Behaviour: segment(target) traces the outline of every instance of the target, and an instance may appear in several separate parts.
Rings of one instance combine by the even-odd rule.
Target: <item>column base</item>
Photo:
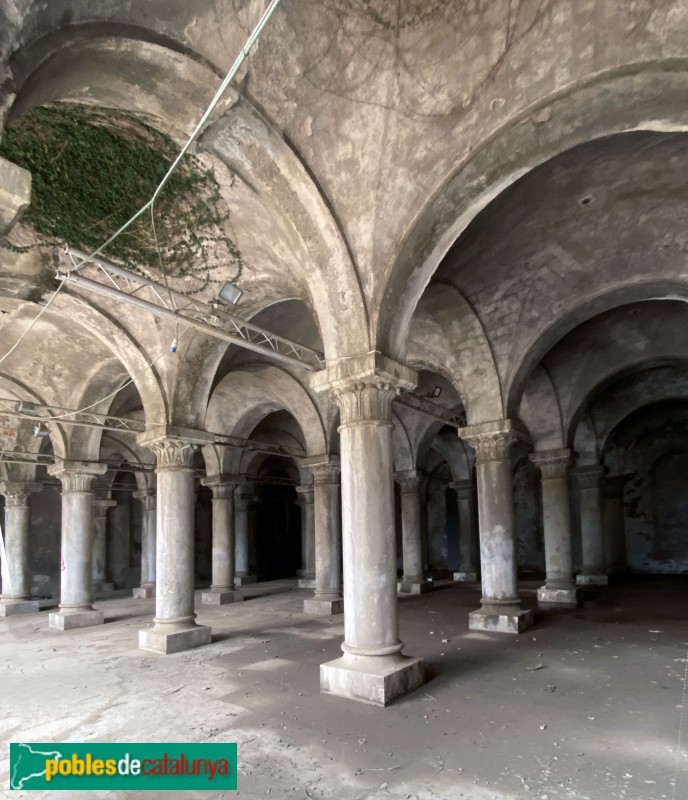
[[[314,576],[307,575],[298,579],[298,588],[311,589],[316,589],[316,581]]]
[[[453,580],[456,582],[478,582],[478,576],[476,572],[472,572],[453,572]]]
[[[577,607],[580,602],[580,591],[573,586],[566,588],[550,588],[545,585],[537,590],[538,606],[542,608]]]
[[[134,588],[132,594],[133,598],[142,599],[155,597],[155,585],[151,586],[142,586]]]
[[[91,608],[61,609],[57,612],[49,612],[49,627],[53,629],[65,631],[68,630],[99,625],[104,623],[104,612],[101,610],[95,610]]]
[[[0,602],[0,617],[11,616],[17,614],[32,613],[36,613],[40,611],[39,601],[27,599],[19,599],[3,598]]]
[[[211,627],[187,622],[185,623],[155,623],[150,627],[139,631],[139,649],[150,651],[166,655],[183,651],[211,643]]]
[[[403,578],[397,585],[397,590],[399,594],[406,594],[419,595],[431,591],[434,587],[431,583],[423,579],[404,580]]]
[[[114,592],[115,588],[114,583],[110,582],[102,582],[99,584],[94,585],[93,590],[94,592],[105,593],[109,593]]]
[[[331,599],[309,598],[304,600],[303,613],[325,616],[332,616],[344,613],[344,602],[342,597]]]
[[[201,598],[202,603],[210,605],[219,605],[230,604],[236,602],[243,601],[244,597],[241,592],[229,588],[217,589],[212,588],[203,592]]]
[[[257,577],[254,575],[236,575],[234,580],[235,586],[240,586],[252,584],[257,583]]]
[[[576,576],[576,584],[580,586],[608,586],[608,576],[604,574],[594,575],[596,574],[580,574]]]
[[[361,701],[381,706],[386,706],[397,698],[414,691],[424,684],[424,669],[422,659],[397,654],[386,656],[358,656],[345,653],[341,658],[320,665],[320,682],[321,692]]]
[[[469,629],[477,631],[497,632],[518,634],[532,627],[534,622],[533,612],[522,608],[518,605],[508,606],[496,606],[484,605],[479,609],[469,613]]]

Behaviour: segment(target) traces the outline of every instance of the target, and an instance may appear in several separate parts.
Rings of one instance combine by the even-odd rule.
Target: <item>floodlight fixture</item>
[[[34,438],[44,438],[49,435],[49,431],[47,427],[43,423],[39,422],[33,426],[33,434]]]
[[[243,291],[233,284],[229,282],[225,282],[219,294],[219,298],[231,305],[236,305],[243,294]]]
[[[442,391],[442,387],[437,385],[433,389],[432,393],[432,397],[435,398],[439,398],[439,395],[440,397]]]

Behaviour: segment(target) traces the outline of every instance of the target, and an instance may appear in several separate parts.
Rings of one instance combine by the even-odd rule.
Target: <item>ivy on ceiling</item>
[[[166,135],[122,111],[62,103],[33,109],[6,126],[0,148],[0,155],[32,172],[32,202],[22,218],[38,233],[38,244],[21,246],[11,243],[7,237],[0,238],[0,246],[22,253],[36,247],[67,244],[88,252],[95,250],[149,200],[177,154],[178,146]],[[215,173],[195,157],[186,155],[155,202],[155,231],[149,213],[143,215],[103,251],[103,257],[140,274],[143,270],[159,272],[161,267],[168,278],[191,277],[189,294],[196,294],[211,283],[221,283],[229,277],[214,278],[215,271],[232,265],[237,269],[231,280],[237,283],[243,267],[240,251],[226,231],[230,213],[221,196]],[[55,288],[49,266],[35,280],[34,295]]]

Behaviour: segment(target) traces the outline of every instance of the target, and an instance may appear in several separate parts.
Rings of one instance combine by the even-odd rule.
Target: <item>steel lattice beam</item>
[[[58,270],[57,279],[103,296],[132,305],[158,317],[168,319],[177,324],[192,328],[231,344],[260,353],[269,358],[283,363],[296,364],[311,371],[321,370],[325,367],[324,355],[313,349],[270,332],[227,312],[216,303],[210,304],[195,299],[98,258],[88,260],[82,268],[79,264],[89,258],[86,254],[73,248],[68,248],[69,255],[77,260],[74,272]],[[87,277],[81,273],[87,269],[94,277]]]

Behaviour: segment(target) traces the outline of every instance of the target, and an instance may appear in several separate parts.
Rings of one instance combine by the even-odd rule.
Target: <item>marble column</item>
[[[42,488],[41,484],[15,481],[2,481],[0,485],[0,491],[5,497],[4,547],[0,553],[2,557],[1,571],[2,579],[2,593],[0,597],[0,617],[23,613],[34,613],[39,611],[39,601],[31,599],[31,576],[29,562],[29,528],[30,516],[29,497],[32,492],[39,492]]]
[[[623,476],[607,476],[602,482],[602,526],[606,557],[607,570],[610,574],[628,572],[626,545],[623,499],[623,488],[624,480]]]
[[[156,574],[156,494],[154,489],[144,489],[133,493],[133,497],[140,500],[142,508],[141,571],[141,581],[140,586],[133,589],[133,598],[151,598],[155,596]]]
[[[425,578],[423,572],[423,554],[421,528],[421,480],[416,471],[412,470],[407,472],[395,474],[395,479],[400,488],[401,505],[402,551],[403,576],[398,585],[398,591],[403,594],[420,594],[431,590],[432,586]]]
[[[298,581],[298,587],[303,588],[314,589],[316,585],[315,564],[315,526],[314,503],[314,485],[303,485],[295,487],[299,496],[302,516],[302,553],[306,556],[303,565],[303,575]]]
[[[307,465],[313,476],[314,555],[315,561],[315,588],[314,597],[304,600],[304,612],[308,613],[328,616],[343,613],[342,582],[341,508],[340,497],[340,465],[330,460],[317,463],[311,463]]]
[[[104,623],[104,612],[92,608],[93,499],[92,485],[96,476],[106,473],[107,465],[73,461],[62,461],[48,468],[48,473],[59,478],[62,484],[61,553],[61,593],[59,611],[49,613],[49,626],[61,631]]]
[[[97,593],[114,589],[114,585],[106,583],[107,547],[107,510],[116,506],[115,500],[95,498],[93,502],[93,538],[92,561],[92,592]]]
[[[538,589],[538,605],[545,608],[554,607],[577,607],[580,595],[574,584],[572,548],[571,517],[571,508],[569,488],[569,468],[571,460],[571,452],[567,448],[547,451],[537,451],[530,455],[530,460],[540,469],[546,572],[546,584]]]
[[[572,471],[578,483],[580,511],[580,525],[583,567],[582,571],[577,577],[577,583],[582,586],[597,585],[608,585],[606,566],[602,520],[601,487],[604,474],[604,467],[596,465],[578,467]]]
[[[257,579],[256,575],[251,572],[250,562],[251,542],[254,533],[252,524],[254,517],[252,509],[257,499],[252,490],[254,484],[243,484],[235,495],[234,507],[235,511],[235,573],[234,582],[236,587],[256,583]]]
[[[208,443],[202,432],[182,431],[180,435],[171,434],[154,436],[143,434],[138,443],[151,448],[156,454],[157,494],[156,588],[156,614],[152,626],[139,631],[139,648],[165,654],[173,653],[211,643],[211,628],[195,623],[194,600],[194,505],[195,501],[194,480],[194,452],[198,444]]]
[[[401,655],[403,645],[399,638],[397,606],[396,547],[392,462],[392,401],[400,386],[411,389],[415,384],[415,372],[376,353],[345,360],[311,378],[316,391],[331,391],[340,410],[340,423],[345,629],[342,658],[320,665],[321,691],[380,705],[384,705],[422,685],[424,673],[422,660]]]
[[[482,591],[481,608],[469,614],[469,629],[519,634],[533,625],[533,612],[522,608],[518,593],[515,548],[515,526],[510,448],[517,438],[510,420],[499,420],[494,422],[468,426],[459,430],[459,434],[476,452],[476,463]]]
[[[449,487],[455,490],[457,500],[459,535],[459,548],[460,570],[453,574],[454,581],[461,582],[474,582],[478,581],[476,550],[476,534],[474,520],[474,488],[471,480],[467,479],[451,483]]]
[[[212,491],[212,582],[210,589],[202,593],[202,602],[206,604],[219,605],[242,601],[244,595],[234,587],[235,575],[235,524],[234,495],[239,479],[221,475],[202,479],[203,485],[210,487]]]

